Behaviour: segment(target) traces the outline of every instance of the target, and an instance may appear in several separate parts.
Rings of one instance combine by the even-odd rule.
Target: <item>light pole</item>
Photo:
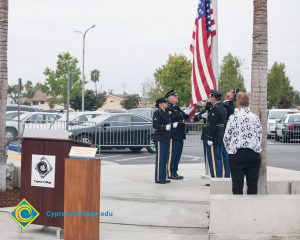
[[[83,38],[83,50],[82,67],[82,111],[84,111],[84,91],[85,85],[84,87],[85,81],[85,38],[88,31],[96,26],[97,25],[94,25],[92,26],[83,32],[81,31],[74,31],[81,34],[82,34]]]

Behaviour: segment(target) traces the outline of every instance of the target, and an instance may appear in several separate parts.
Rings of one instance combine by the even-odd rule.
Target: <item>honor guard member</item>
[[[210,98],[213,105],[208,115],[207,124],[207,136],[208,140],[207,142],[208,146],[209,146],[207,150],[209,166],[210,166],[211,177],[221,177],[224,175],[224,171],[222,161],[222,155],[223,139],[225,128],[227,116],[227,112],[224,106],[221,101],[222,94],[215,90],[211,90]]]
[[[159,109],[153,114],[153,127],[155,131],[153,139],[155,144],[156,151],[155,174],[155,182],[159,184],[163,184],[170,183],[170,180],[166,180],[166,167],[169,155],[171,128],[172,128],[171,119],[166,109],[168,106],[168,101],[164,98],[160,98],[156,100],[155,106]]]
[[[226,124],[227,122],[228,120],[230,115],[234,114],[235,109],[234,104],[235,95],[233,90],[228,92],[225,95],[225,99],[223,102],[224,107],[225,107],[227,113]],[[224,145],[223,143],[222,150],[222,155],[223,169],[224,169],[222,177],[230,178],[230,174],[229,161],[228,154]],[[226,127],[226,125],[225,124],[225,129]]]
[[[226,123],[231,115],[234,114],[235,110],[234,102],[236,98],[236,95],[239,91],[239,89],[237,88],[226,93],[225,95],[225,99],[223,102],[223,104],[227,112],[227,116]],[[222,151],[223,169],[224,169],[223,174],[224,172],[223,177],[228,178],[230,178],[230,174],[229,159],[228,154],[224,145],[223,143]]]
[[[206,126],[208,115],[212,107],[212,103],[209,101],[207,101],[204,107],[200,113],[196,114],[193,120],[195,121],[193,122],[199,122],[197,121],[203,120],[204,125],[203,126],[201,137],[201,139],[203,142],[204,157],[205,161],[206,174],[208,175],[209,173],[208,168],[210,168],[206,165],[208,165],[207,154],[208,145],[207,142],[208,141],[207,136],[207,129],[206,131],[207,125]]]
[[[171,118],[172,125],[170,145],[170,153],[168,161],[167,171],[169,179],[181,180],[185,177],[178,175],[177,170],[178,172],[178,167],[181,157],[183,148],[184,140],[186,137],[185,120],[190,117],[178,106],[178,96],[174,90],[169,91],[165,96],[168,100],[169,105],[167,109],[168,114]]]
[[[234,114],[235,109],[234,104],[234,100],[235,96],[233,90],[228,92],[225,95],[225,101],[224,99],[223,104],[227,112],[227,119],[225,120],[229,121],[228,120],[230,116],[230,115]]]

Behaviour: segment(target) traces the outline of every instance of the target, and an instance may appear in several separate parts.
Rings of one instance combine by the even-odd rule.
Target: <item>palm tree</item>
[[[7,76],[7,48],[8,26],[8,0],[0,0],[0,192],[6,191],[6,152],[5,129],[5,118],[7,98],[7,81],[8,83]]]
[[[262,162],[259,179],[258,186],[258,194],[267,194],[267,137],[266,133],[267,127],[267,86],[268,64],[268,30],[267,7],[267,0],[253,0],[254,8],[253,31],[253,38],[252,61],[251,86],[251,105],[252,109],[260,118],[263,126],[262,153]]]
[[[99,82],[100,75],[100,71],[96,69],[95,69],[91,71],[91,82],[92,80],[95,84],[95,92],[97,95],[97,82]]]
[[[30,99],[32,99],[34,95],[34,89],[32,81],[28,80],[25,84],[24,87],[26,91],[27,97]]]

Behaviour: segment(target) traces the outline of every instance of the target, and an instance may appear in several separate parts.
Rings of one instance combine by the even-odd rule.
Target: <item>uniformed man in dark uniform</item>
[[[227,112],[227,117],[226,122],[227,122],[229,118],[235,111],[234,100],[235,102],[236,95],[239,91],[239,89],[237,88],[226,93],[225,95],[225,99],[223,102],[223,104]],[[223,143],[222,152],[223,170],[223,177],[228,178],[230,178],[230,170],[229,165],[228,154],[225,148],[224,144]]]
[[[160,98],[156,100],[156,105],[155,105],[158,109],[153,116],[153,127],[155,131],[153,138],[155,144],[156,150],[155,174],[155,183],[162,184],[170,183],[170,180],[166,180],[166,166],[168,161],[169,155],[170,141],[172,124],[171,123],[171,118],[166,110],[168,106],[168,100],[164,98]]]
[[[207,101],[203,109],[197,114],[195,116],[193,120],[195,121],[193,122],[199,122],[197,121],[203,120],[204,125],[203,126],[201,137],[201,139],[203,142],[204,157],[205,161],[206,175],[210,174],[209,173],[208,169],[210,168],[206,165],[208,165],[207,154],[208,145],[207,142],[208,141],[207,136],[207,127],[206,123],[207,123],[208,114],[210,111],[212,107],[212,103],[209,101]]]
[[[178,167],[181,157],[183,148],[184,140],[186,137],[185,120],[190,117],[178,106],[178,97],[176,93],[173,88],[173,90],[169,91],[165,96],[168,100],[169,105],[167,109],[168,114],[171,118],[172,125],[170,145],[170,152],[167,169],[168,177],[170,179],[181,180],[185,177],[178,175]]]
[[[208,160],[210,168],[211,177],[222,177],[223,175],[222,152],[223,140],[226,122],[227,116],[227,112],[224,106],[221,101],[222,94],[215,90],[211,90],[210,98],[213,105],[211,110],[208,115],[207,124],[208,149]]]

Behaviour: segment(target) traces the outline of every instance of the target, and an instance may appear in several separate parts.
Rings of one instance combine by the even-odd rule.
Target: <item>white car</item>
[[[268,112],[267,132],[269,138],[272,136],[276,135],[275,134],[276,121],[278,121],[287,114],[290,113],[300,112],[296,109],[270,109]]]
[[[19,131],[21,136],[25,128],[36,129],[47,129],[46,125],[51,123],[57,119],[61,117],[62,116],[56,113],[40,112],[26,112],[21,115],[20,116],[20,128],[18,133],[18,117],[19,116],[17,116],[11,120],[7,120],[6,123],[6,141],[9,142],[15,140],[19,134],[18,135]]]
[[[85,112],[70,112],[69,115],[69,130],[76,129],[84,127],[88,127],[94,125],[95,125],[94,120],[97,117],[103,114],[107,114],[107,113],[100,111],[87,111]],[[66,128],[67,115],[68,114],[64,113],[61,118],[60,118],[56,120],[50,124],[48,124],[48,129],[57,130],[65,130]]]
[[[18,111],[6,111],[6,121],[12,120],[18,117]],[[20,111],[20,116],[24,113],[26,112],[24,111]]]
[[[277,141],[282,140],[283,142],[287,142],[291,140],[300,140],[300,113],[294,113],[292,114],[286,114],[282,119],[278,121],[275,130],[275,140]]]

